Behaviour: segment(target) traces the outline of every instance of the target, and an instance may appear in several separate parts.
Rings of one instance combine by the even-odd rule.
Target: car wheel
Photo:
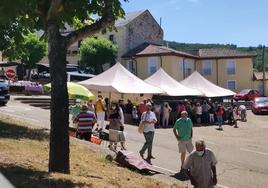
[[[259,114],[256,112],[258,111],[253,110],[252,109],[252,113],[255,115]]]

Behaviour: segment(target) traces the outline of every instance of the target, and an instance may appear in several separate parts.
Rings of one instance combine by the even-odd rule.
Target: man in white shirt
[[[143,133],[145,138],[145,142],[142,148],[139,153],[143,159],[143,156],[146,150],[148,149],[148,153],[146,161],[150,164],[151,164],[151,159],[155,159],[154,158],[152,155],[152,148],[154,135],[155,129],[155,124],[157,121],[156,117],[154,112],[151,111],[152,107],[152,104],[150,103],[146,103],[146,111],[142,113],[141,120],[144,124],[144,129]]]

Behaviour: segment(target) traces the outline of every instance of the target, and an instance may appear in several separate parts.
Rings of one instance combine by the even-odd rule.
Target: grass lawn
[[[114,163],[105,160],[103,156],[91,150],[86,146],[80,143],[70,140],[70,164],[71,172],[69,175],[57,173],[48,173],[48,169],[49,135],[46,130],[40,129],[35,129],[26,123],[17,121],[4,116],[0,115],[0,170],[5,176],[15,187],[23,187],[27,188],[36,187],[40,188],[45,187],[55,187],[59,188],[64,187],[77,187],[108,188],[112,187],[119,188],[164,188],[168,187],[173,188],[181,188],[181,186],[176,184],[170,184],[153,179],[149,177],[118,166]]]

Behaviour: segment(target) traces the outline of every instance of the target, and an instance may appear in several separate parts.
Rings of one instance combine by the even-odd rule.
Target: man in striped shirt
[[[83,105],[82,108],[82,110],[75,119],[74,122],[77,122],[77,137],[81,139],[90,140],[91,138],[92,130],[96,121],[96,117],[94,112],[88,110],[88,109],[87,105]]]

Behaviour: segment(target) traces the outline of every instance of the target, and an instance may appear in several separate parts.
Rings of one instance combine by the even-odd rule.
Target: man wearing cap
[[[196,150],[189,155],[183,165],[183,169],[186,173],[190,179],[191,183],[194,187],[195,188],[213,188],[213,186],[217,184],[217,180],[216,167],[217,162],[216,158],[214,154],[211,150],[207,149],[206,148],[205,142],[202,140],[197,140],[195,143]]]
[[[146,111],[142,113],[141,120],[142,123],[144,123],[144,129],[143,133],[145,138],[145,142],[142,148],[139,153],[140,153],[141,157],[144,158],[143,156],[146,150],[147,149],[148,149],[148,153],[146,161],[150,164],[151,164],[151,159],[155,159],[154,158],[152,155],[152,148],[154,135],[155,129],[155,124],[157,121],[156,117],[154,112],[151,111],[152,107],[152,104],[150,103],[146,103]]]
[[[186,156],[186,152],[187,150],[190,154],[193,150],[192,137],[193,133],[192,128],[193,125],[191,120],[192,119],[188,118],[188,114],[186,111],[182,111],[181,114],[181,118],[180,118],[176,121],[174,126],[173,128],[173,132],[178,142],[179,152],[180,154],[181,152],[181,167],[182,167]]]

